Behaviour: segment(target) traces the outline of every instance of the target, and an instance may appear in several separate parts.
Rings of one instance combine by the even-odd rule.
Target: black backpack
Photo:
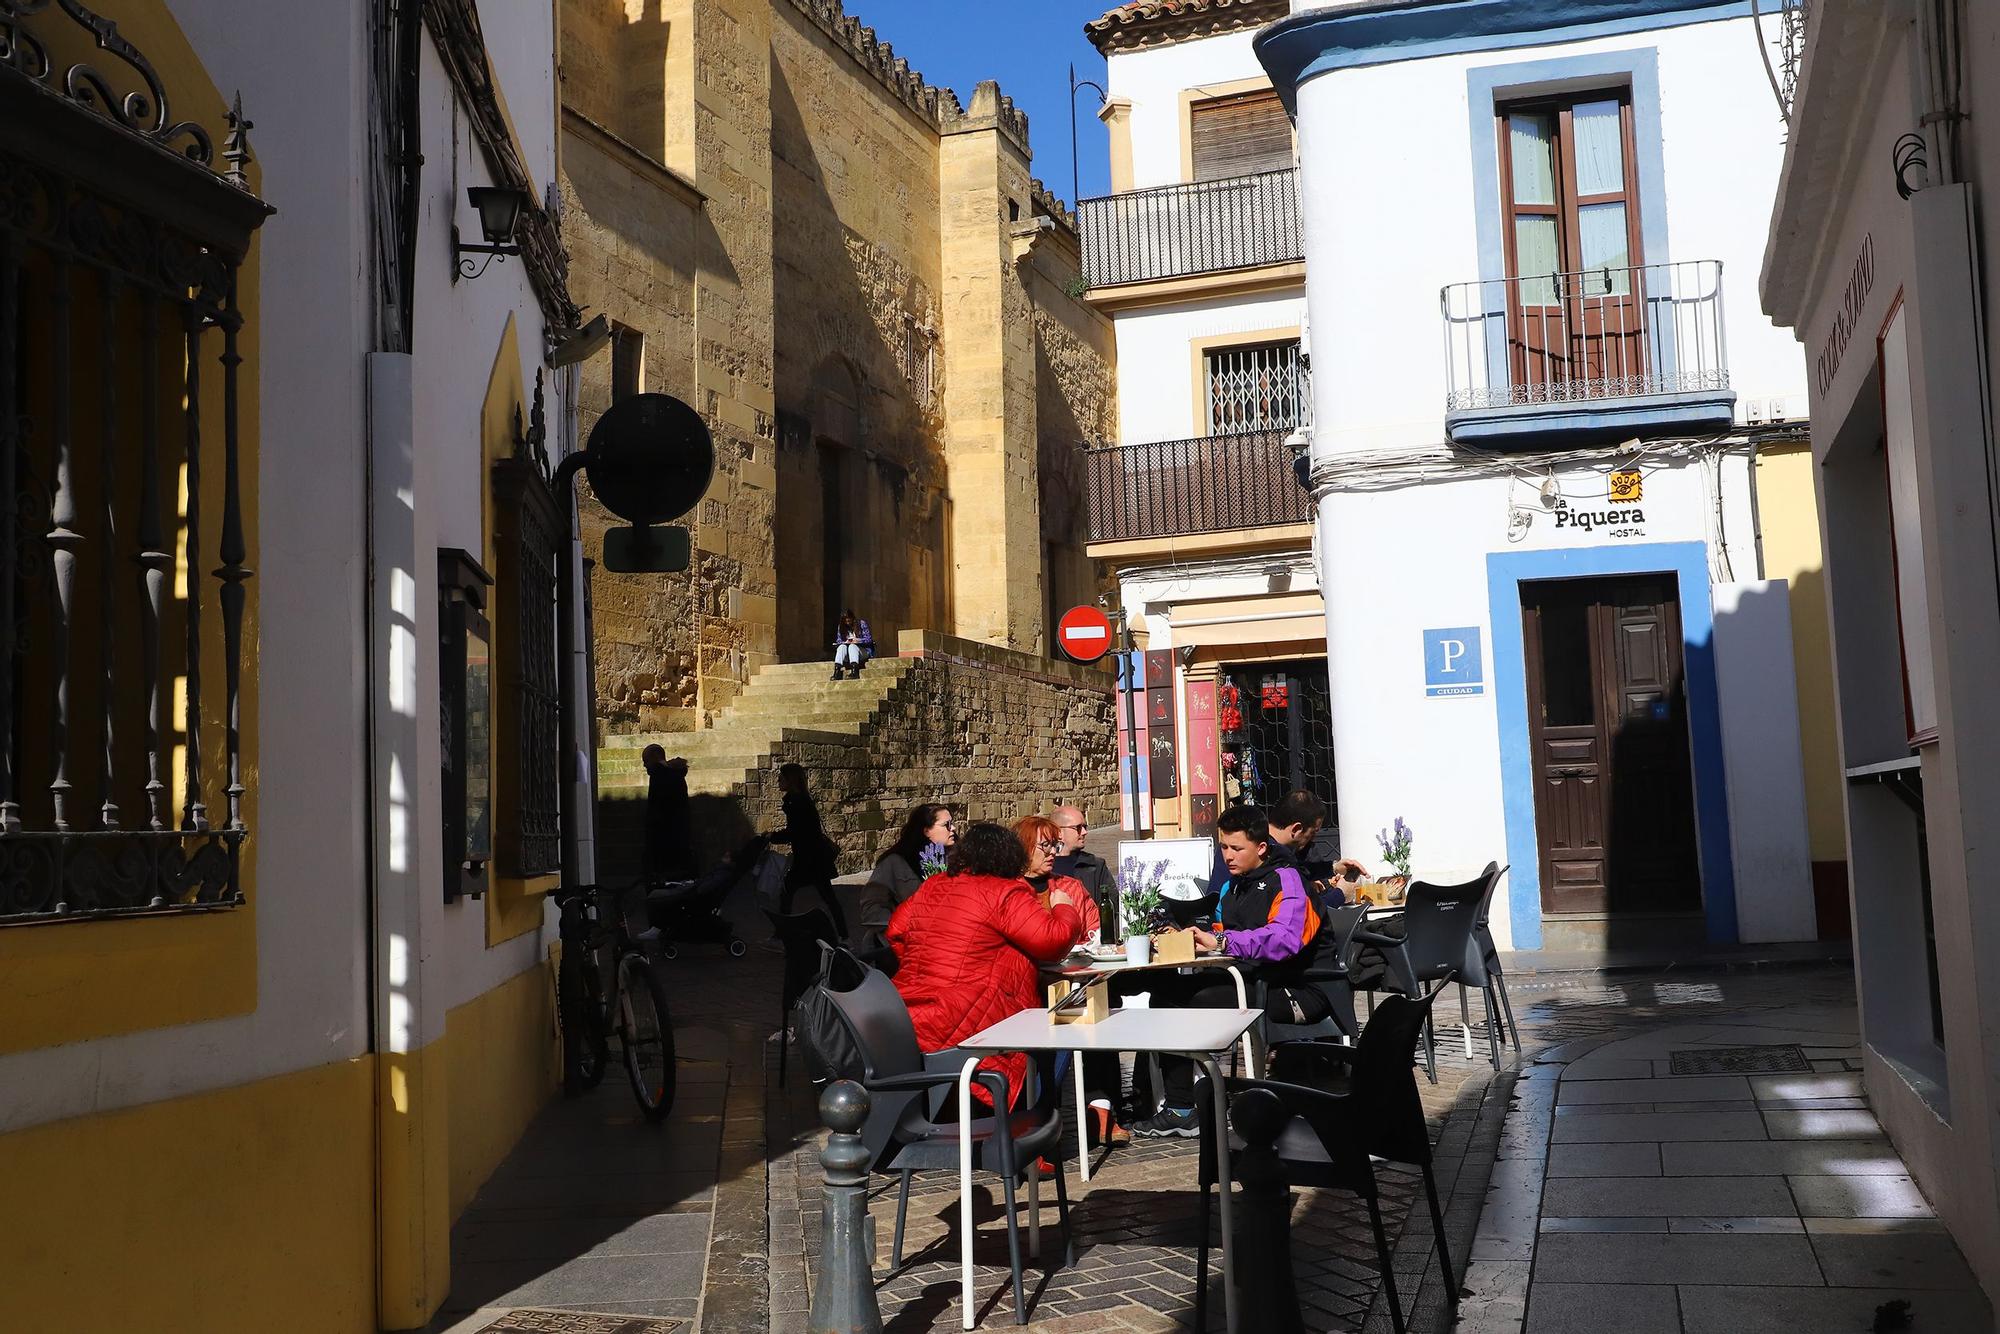
[[[847,948],[820,942],[821,960],[818,973],[800,996],[794,1012],[797,1042],[814,1084],[840,1079],[860,1080],[865,1073],[863,1054],[851,1031],[830,995],[858,988],[869,968]]]

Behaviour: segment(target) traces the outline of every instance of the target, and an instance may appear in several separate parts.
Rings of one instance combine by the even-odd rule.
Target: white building
[[[2000,21],[1991,5],[1817,2],[1786,13],[1788,148],[1763,271],[1763,306],[1801,340],[1810,363],[1814,455],[1824,523],[1854,896],[1856,967],[1870,1104],[1991,1295],[2000,1293],[2000,853],[2000,716],[1991,703],[2000,638],[2000,463],[1996,463],[1991,386],[2000,364],[1993,336],[1993,189],[2000,184],[2000,140],[1991,129],[2000,82]]]
[[[291,0],[100,0],[92,5],[11,5],[0,19],[0,169],[13,206],[0,211],[0,466],[39,479],[17,512],[68,564],[63,588],[0,533],[1,671],[0,804],[0,1167],[10,1220],[37,1220],[0,1265],[0,1328],[359,1331],[423,1328],[450,1288],[450,1225],[553,1089],[547,891],[557,882],[553,576],[559,516],[534,495],[563,438],[569,407],[550,350],[575,325],[547,193],[557,174],[554,6],[444,0],[418,7]],[[519,253],[459,278],[457,243],[482,241],[469,187],[520,189]],[[445,661],[468,600],[482,602],[490,663]],[[490,713],[481,716],[477,670],[490,664]]]
[[[1344,852],[1379,865],[1374,833],[1401,815],[1415,830],[1415,871],[1434,880],[1493,860],[1511,867],[1493,923],[1503,948],[1550,949],[1813,939],[1817,932],[1795,666],[1791,558],[1766,560],[1763,511],[1811,506],[1810,491],[1765,476],[1763,453],[1802,450],[1805,371],[1795,345],[1757,311],[1752,284],[1779,167],[1779,145],[1743,129],[1769,113],[1769,88],[1747,8],[1635,0],[1604,19],[1517,0],[1442,0],[1419,4],[1306,6],[1256,37],[1256,51],[1298,124],[1314,378],[1312,453]]]
[[[1286,112],[1251,48],[1255,29],[1285,15],[1285,0],[1134,0],[1089,23],[1085,31],[1108,59],[1103,120],[1110,131],[1112,194],[1078,205],[1088,299],[1114,319],[1119,380],[1119,435],[1090,450],[1091,556],[1109,565],[1143,665],[1132,710],[1144,759],[1136,778],[1145,797],[1136,824],[1161,836],[1211,833],[1217,812],[1239,802],[1274,800],[1299,787],[1335,800],[1324,626],[1310,522],[1310,501],[1293,468],[1309,409],[1309,355],[1294,137]]]

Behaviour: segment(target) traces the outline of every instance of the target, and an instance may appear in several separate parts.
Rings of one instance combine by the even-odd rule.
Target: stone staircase
[[[607,737],[598,756],[599,792],[607,797],[619,789],[636,788],[642,797],[648,783],[640,757],[643,747],[655,743],[688,760],[690,795],[724,796],[743,786],[752,774],[771,765],[775,754],[786,742],[849,745],[862,736],[890,704],[893,695],[917,665],[914,659],[880,658],[867,665],[859,679],[831,681],[826,663],[773,664],[757,670],[735,701],[716,717],[711,727],[696,732],[638,733]]]
[[[826,662],[767,665],[756,672],[734,702],[718,714],[710,727],[695,732],[633,733],[606,737],[598,753],[598,858],[600,879],[622,879],[636,873],[642,864],[644,803],[649,783],[640,754],[653,743],[688,761],[698,862],[705,866],[776,822],[776,765],[785,761],[851,763],[916,667],[915,659],[879,658],[865,667],[859,679],[831,680]],[[843,823],[821,795],[821,805],[830,825]]]
[[[896,656],[877,658],[857,680],[832,681],[824,661],[761,667],[710,727],[695,732],[635,733],[606,737],[598,753],[597,856],[599,880],[610,884],[639,874],[647,780],[639,755],[654,742],[689,761],[693,852],[703,867],[782,822],[775,770],[788,761],[803,765],[827,831],[838,847],[841,872],[865,871],[911,806],[924,801],[948,801],[972,818],[1010,820],[1063,799],[1115,809],[1114,717],[1107,675],[929,631],[905,631]]]

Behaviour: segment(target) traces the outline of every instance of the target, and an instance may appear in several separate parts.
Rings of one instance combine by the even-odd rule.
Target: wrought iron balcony
[[[1454,439],[1492,439],[1535,432],[1578,430],[1627,431],[1650,424],[1673,428],[1727,425],[1733,417],[1734,399],[1727,366],[1721,262],[1705,260],[1480,281],[1446,286],[1441,297],[1448,366],[1447,428]]]
[[[1271,430],[1146,444],[1096,447],[1088,452],[1092,542],[1202,534],[1307,522],[1311,499],[1296,479],[1290,430]]]
[[[1085,279],[1092,287],[1141,282],[1303,260],[1304,251],[1298,204],[1296,168],[1261,174],[1115,194],[1081,201],[1078,207]]]

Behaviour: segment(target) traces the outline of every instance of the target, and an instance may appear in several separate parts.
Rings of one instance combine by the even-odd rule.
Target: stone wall
[[[850,743],[785,742],[768,764],[730,798],[696,798],[697,843],[702,857],[712,859],[741,843],[754,830],[768,830],[782,824],[775,772],[783,762],[804,764],[827,830],[841,848],[841,873],[866,871],[893,838],[909,808],[924,802],[948,802],[973,820],[1012,821],[1063,803],[1079,804],[1100,824],[1116,825],[1115,710],[1107,674],[934,633],[905,634],[903,656],[918,661],[878,719]],[[609,879],[636,867],[636,832],[643,792],[602,800],[600,876]]]
[[[600,724],[609,732],[698,729],[725,707],[760,665],[822,656],[836,611],[852,604],[886,641],[903,629],[948,629],[1029,651],[1046,647],[1051,600],[1075,601],[1097,576],[1082,554],[1081,474],[1070,454],[1111,396],[1109,321],[1074,298],[1074,219],[1030,176],[1026,118],[994,84],[981,85],[969,106],[926,81],[837,0],[561,0],[565,226],[578,301],[646,335],[644,388],[683,397],[705,417],[718,444],[715,483],[693,515],[694,569],[679,577],[593,575]],[[585,432],[610,400],[609,356],[585,364],[579,393]],[[584,491],[584,529],[592,556],[609,521]]]

